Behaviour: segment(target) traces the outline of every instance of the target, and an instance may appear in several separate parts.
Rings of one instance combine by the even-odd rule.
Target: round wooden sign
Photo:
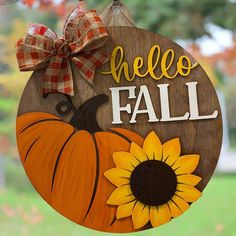
[[[42,83],[45,73],[45,69],[34,72],[25,89],[19,107],[17,122],[17,139],[20,156],[26,172],[36,190],[53,208],[64,216],[83,226],[103,232],[123,233],[141,231],[167,223],[184,213],[195,202],[200,198],[215,169],[220,153],[222,138],[222,120],[220,107],[215,90],[204,70],[185,50],[167,38],[141,29],[126,27],[108,27],[109,39],[102,49],[110,56],[110,61],[97,69],[93,85],[87,82],[72,63],[75,96],[68,96],[58,93],[51,93],[46,97],[42,97]]]

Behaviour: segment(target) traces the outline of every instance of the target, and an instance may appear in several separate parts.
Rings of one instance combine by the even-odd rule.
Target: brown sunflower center
[[[177,185],[177,179],[175,173],[170,166],[163,162],[155,160],[150,160],[142,163],[136,167],[132,173],[131,177],[130,182],[131,189],[135,197],[141,202],[146,205],[153,206],[157,206],[162,205],[168,202],[174,195],[176,191]]]

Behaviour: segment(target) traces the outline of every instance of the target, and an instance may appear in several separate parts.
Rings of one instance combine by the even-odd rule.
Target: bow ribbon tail
[[[46,74],[43,80],[43,94],[45,94],[57,92],[63,93],[72,96],[74,96],[74,88],[72,71],[71,67],[71,63],[69,59],[64,59],[60,57],[56,56],[51,59],[51,60],[46,71]]]
[[[71,59],[76,66],[79,70],[79,72],[85,80],[89,82],[91,84],[93,84],[94,77],[96,68],[104,64],[109,61],[109,57],[101,50],[97,49],[98,50],[95,50],[84,53],[78,57],[76,57],[76,56]]]

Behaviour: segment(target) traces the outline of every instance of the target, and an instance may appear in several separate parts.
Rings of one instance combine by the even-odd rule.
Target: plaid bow
[[[43,94],[47,94],[51,92],[59,92],[73,96],[74,94],[72,69],[71,66],[71,61],[75,64],[81,74],[88,82],[92,83],[94,78],[95,69],[108,61],[108,58],[99,48],[103,46],[108,38],[108,34],[105,27],[94,9],[85,13],[81,12],[77,7],[68,18],[64,27],[64,38],[58,38],[56,34],[44,25],[36,24],[31,24],[27,33],[24,38],[19,40],[16,45],[18,62],[20,71],[28,71],[46,68],[46,73],[43,82]]]

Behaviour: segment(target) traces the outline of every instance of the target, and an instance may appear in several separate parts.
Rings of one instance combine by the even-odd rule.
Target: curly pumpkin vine
[[[96,113],[98,108],[102,105],[108,102],[108,96],[103,94],[94,97],[90,99],[84,103],[77,109],[76,108],[72,101],[71,97],[70,96],[66,96],[66,97],[68,101],[64,101],[57,104],[56,109],[58,113],[59,114],[63,116],[63,115],[67,115],[71,110],[75,113],[74,114],[69,123],[78,130],[86,130],[91,133],[94,133],[102,130],[97,122],[96,117]]]

